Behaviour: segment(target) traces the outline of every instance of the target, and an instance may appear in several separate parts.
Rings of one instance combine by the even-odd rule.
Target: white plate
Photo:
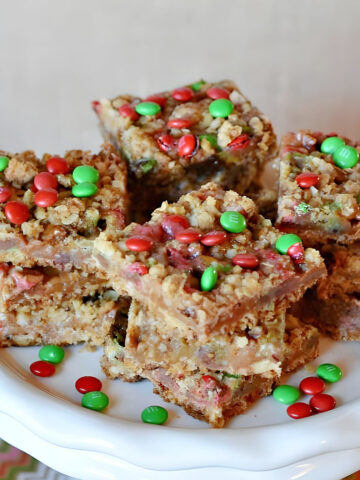
[[[266,480],[273,479],[336,480],[360,468],[360,350],[357,342],[347,344],[323,339],[321,343],[321,357],[305,369],[289,377],[286,381],[294,385],[314,371],[310,367],[326,362],[338,364],[345,374],[340,382],[328,386],[327,392],[335,396],[339,406],[333,411],[298,421],[292,420],[287,416],[285,406],[277,403],[270,397],[260,401],[244,415],[237,417],[228,428],[220,430],[210,429],[205,423],[192,419],[179,408],[163,402],[153,394],[151,384],[145,381],[137,384],[127,384],[120,381],[108,381],[101,372],[98,361],[102,351],[89,352],[80,347],[67,348],[65,361],[58,367],[55,377],[42,379],[33,376],[28,369],[30,363],[37,360],[38,348],[13,348],[0,350],[0,437],[34,456],[62,473],[86,480],[116,479],[129,480],[170,480],[191,479],[224,480]],[[81,395],[73,388],[76,379],[84,375],[95,375],[103,380],[103,391],[110,396],[110,405],[105,414],[90,411],[80,407]],[[153,404],[166,406],[170,418],[165,426],[144,425],[140,419],[142,409]]]

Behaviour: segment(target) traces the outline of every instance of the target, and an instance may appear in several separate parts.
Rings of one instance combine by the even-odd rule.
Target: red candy
[[[30,365],[30,371],[35,375],[41,377],[49,377],[55,374],[55,365],[48,362],[42,361],[36,361]]]
[[[201,243],[207,246],[213,246],[222,244],[227,238],[227,234],[225,232],[221,231],[213,231],[204,235],[201,239]]]
[[[183,216],[179,215],[165,215],[162,220],[161,225],[162,229],[171,237],[175,237],[176,233],[177,233],[191,226],[187,218]]]
[[[287,254],[293,259],[295,263],[299,264],[304,262],[304,249],[302,243],[298,242],[289,247],[287,251]]]
[[[179,232],[175,235],[176,240],[177,240],[182,243],[189,244],[198,241],[201,237],[201,235],[197,230],[193,229],[186,229],[188,230],[183,230]]]
[[[135,121],[139,119],[139,115],[138,114],[133,107],[128,104],[125,104],[118,108],[119,113],[122,117],[126,117],[131,119],[129,120]]]
[[[155,94],[147,97],[144,101],[147,102],[151,102],[156,103],[162,107],[164,107],[165,104],[167,100],[168,99],[164,96],[159,94]]]
[[[291,418],[296,419],[300,419],[305,418],[310,416],[312,412],[311,406],[305,403],[301,402],[296,402],[288,407],[287,409],[287,413]]]
[[[167,124],[168,128],[181,129],[185,128],[189,128],[193,123],[191,120],[183,118],[176,118],[169,120]]]
[[[318,393],[312,397],[310,401],[310,405],[317,413],[321,413],[334,409],[336,405],[336,400],[330,395],[322,393]]]
[[[34,203],[39,207],[45,208],[53,205],[57,202],[58,198],[58,193],[55,189],[47,188],[48,189],[43,189],[38,191],[35,195],[34,199]]]
[[[25,222],[29,219],[30,215],[28,207],[24,203],[17,201],[11,201],[6,204],[4,209],[7,219],[12,223],[19,225]]]
[[[211,87],[206,92],[208,96],[209,97],[214,100],[219,99],[228,99],[229,97],[229,92],[226,90],[222,88],[216,87]]]
[[[324,391],[326,387],[325,383],[321,378],[317,377],[307,377],[301,381],[299,388],[305,394],[311,395],[315,395]]]
[[[153,243],[150,239],[142,237],[132,237],[128,238],[125,244],[128,249],[134,251],[138,252],[147,251],[151,249],[153,245]]]
[[[181,88],[175,89],[171,94],[174,99],[180,101],[184,102],[188,101],[192,99],[194,94],[192,89],[187,87],[183,87]]]
[[[55,176],[48,172],[41,172],[34,177],[34,185],[37,190],[52,189],[56,189],[58,186],[58,182]]]
[[[0,187],[0,203],[6,202],[11,196],[12,192],[11,188],[6,186],[2,186],[4,187]]]
[[[301,188],[309,188],[313,186],[317,185],[320,179],[319,175],[316,174],[311,172],[305,172],[296,176],[296,181]]]
[[[148,273],[148,268],[144,265],[138,262],[135,262],[128,267],[128,271],[134,272],[140,275],[144,275]]]
[[[90,392],[97,391],[101,391],[102,387],[102,382],[98,379],[96,377],[90,376],[85,376],[78,379],[75,384],[75,387],[77,391],[83,394]]]
[[[255,255],[251,254],[237,254],[239,255],[235,255],[232,259],[232,263],[240,266],[243,268],[247,268],[252,269],[257,268],[259,264],[259,260]]]
[[[99,114],[101,113],[101,105],[99,101],[92,101],[91,104],[94,111]]]
[[[188,158],[191,157],[196,154],[198,147],[198,141],[196,136],[189,134],[181,137],[178,144],[178,155],[182,157]]]
[[[250,137],[246,134],[242,134],[236,138],[227,145],[227,148],[233,151],[236,151],[241,150],[245,148],[249,145],[250,141]]]
[[[69,168],[67,162],[64,158],[60,157],[51,157],[46,163],[46,167],[48,171],[49,172],[54,175],[59,174],[65,174],[69,172]]]
[[[170,134],[166,134],[159,137],[158,136],[157,142],[160,149],[166,153],[167,152],[172,149],[175,145],[175,139]]]

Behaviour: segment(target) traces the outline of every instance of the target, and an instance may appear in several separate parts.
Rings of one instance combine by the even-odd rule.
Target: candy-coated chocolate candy
[[[4,171],[7,167],[9,163],[9,158],[5,156],[0,156],[0,172]]]
[[[39,350],[39,356],[40,360],[48,362],[54,364],[58,364],[62,362],[64,358],[65,354],[65,353],[64,349],[59,346],[55,345],[46,345]]]
[[[215,286],[217,282],[218,277],[217,270],[215,267],[211,266],[207,268],[206,268],[203,273],[201,277],[200,283],[202,292],[203,291],[208,291],[212,290]]]
[[[143,410],[141,414],[141,418],[144,423],[161,425],[166,422],[168,418],[168,414],[167,410],[160,406],[149,406]]]
[[[80,183],[73,186],[72,189],[72,194],[76,197],[80,198],[89,197],[96,194],[98,190],[97,186],[95,184],[87,182],[83,182],[85,183]]]
[[[96,113],[101,113],[101,103],[98,101],[96,100],[91,102],[91,105],[93,109]]]
[[[209,111],[212,116],[215,117],[225,118],[229,116],[232,112],[234,108],[234,107],[231,101],[227,99],[217,99],[212,102],[209,106]]]
[[[301,241],[300,237],[295,234],[285,234],[283,235],[277,239],[275,246],[278,252],[284,255],[288,253],[287,252],[289,248],[290,247],[296,243],[301,243]]]
[[[216,87],[212,87],[207,90],[207,96],[214,100],[219,99],[228,99],[229,97],[229,92],[226,90],[222,88]]]
[[[168,134],[166,134],[159,137],[158,136],[157,142],[160,149],[166,153],[167,152],[171,150],[175,145],[175,139],[172,135]]]
[[[237,137],[233,140],[227,145],[227,148],[232,151],[238,151],[246,148],[250,143],[250,136],[245,133]]]
[[[85,394],[89,392],[100,391],[102,388],[102,382],[98,379],[96,377],[90,376],[85,376],[81,377],[76,381],[75,386],[76,390],[80,393]]]
[[[330,395],[322,393],[321,393],[314,395],[310,400],[310,406],[318,413],[320,413],[328,411],[334,409],[336,405],[336,401],[335,398]]]
[[[355,148],[350,146],[344,145],[336,150],[332,155],[335,165],[342,169],[351,168],[355,166],[359,160],[359,152]]]
[[[189,119],[183,118],[174,118],[170,120],[169,120],[167,124],[168,128],[180,129],[189,128],[193,123],[193,121]]]
[[[305,172],[300,174],[295,178],[295,179],[298,184],[301,188],[309,188],[317,185],[320,179],[319,175],[316,174],[312,172]]]
[[[195,155],[197,152],[199,144],[197,137],[193,135],[189,134],[181,137],[178,143],[178,154],[179,156],[188,158]]]
[[[253,269],[258,267],[259,263],[260,263],[258,258],[253,254],[237,254],[239,255],[235,255],[232,259],[232,263],[240,266],[243,268]]]
[[[40,190],[35,194],[34,199],[34,203],[39,207],[45,208],[49,207],[53,205],[57,202],[58,198],[58,192],[54,189],[49,188]]]
[[[125,243],[127,248],[130,250],[138,252],[147,251],[151,249],[153,245],[153,243],[150,239],[143,237],[135,237],[135,236],[127,239]]]
[[[50,189],[54,189],[56,190],[58,186],[58,182],[56,177],[52,174],[48,172],[41,172],[34,177],[34,186],[35,186],[37,190]]]
[[[280,403],[286,404],[288,405],[297,402],[300,396],[300,394],[299,390],[295,387],[288,385],[280,385],[274,389],[273,394],[274,399]]]
[[[86,183],[97,183],[99,179],[99,175],[98,171],[94,167],[86,165],[82,165],[75,168],[72,174],[73,179],[77,184]]]
[[[298,242],[290,246],[287,251],[287,255],[289,255],[294,261],[296,264],[304,263],[304,249],[302,243]]]
[[[222,227],[227,231],[234,233],[241,233],[246,227],[246,221],[243,215],[238,212],[234,211],[227,211],[222,214],[220,218],[220,222]]]
[[[199,135],[199,139],[201,143],[202,139],[206,139],[210,144],[213,148],[218,148],[218,145],[216,136],[208,134],[202,134],[204,135]]]
[[[0,203],[6,202],[11,196],[12,195],[12,191],[10,187],[6,186],[2,186],[1,188],[0,186]]]
[[[5,215],[10,222],[19,225],[25,222],[29,219],[30,215],[29,209],[24,203],[17,201],[11,201],[6,204],[4,209]]]
[[[156,103],[162,107],[166,104],[167,98],[164,96],[160,94],[149,95],[145,100],[147,102],[151,102]]]
[[[301,382],[299,387],[302,392],[309,395],[314,395],[320,393],[324,391],[326,387],[325,383],[321,378],[317,377],[308,377],[304,379]]]
[[[147,102],[141,102],[137,104],[135,108],[136,112],[140,115],[146,116],[150,116],[158,114],[161,110],[161,108],[159,104],[154,102],[150,102],[146,101]]]
[[[322,143],[320,147],[321,152],[327,154],[332,154],[339,148],[345,145],[345,144],[344,140],[338,137],[334,136],[325,139]]]
[[[35,375],[41,377],[49,377],[55,374],[55,366],[51,363],[44,361],[36,361],[30,365],[30,371]]]
[[[288,407],[287,409],[287,413],[291,418],[296,419],[300,419],[305,418],[310,416],[312,412],[311,406],[308,404],[301,402],[296,402]]]
[[[342,373],[341,369],[337,366],[333,364],[325,363],[317,367],[316,374],[321,378],[327,382],[332,383],[334,383],[338,381],[342,378]]]
[[[169,236],[173,237],[180,231],[189,228],[190,226],[189,220],[185,217],[181,215],[177,215],[175,214],[173,215],[165,215],[161,223],[162,228]]]
[[[206,84],[206,82],[202,80],[201,80],[197,82],[195,82],[189,86],[191,87],[193,91],[197,92],[200,91],[202,86]]]
[[[121,105],[118,109],[119,114],[123,117],[128,118],[133,121],[135,121],[139,119],[140,117],[133,107],[132,106],[128,104]]]
[[[148,273],[148,268],[144,265],[139,262],[134,262],[133,264],[129,265],[130,266],[126,269],[129,271],[134,272],[140,275],[144,275]]]
[[[85,393],[82,399],[81,403],[83,407],[93,410],[97,411],[101,411],[105,409],[108,405],[109,404],[109,400],[108,396],[104,393],[100,391],[91,391],[86,393]]]
[[[222,244],[227,238],[227,234],[225,232],[221,231],[214,231],[210,232],[206,233],[208,234],[203,235],[201,239],[200,238],[201,243],[207,246],[213,246]]]
[[[184,102],[188,101],[192,99],[194,94],[192,89],[187,87],[183,87],[181,88],[175,89],[171,94],[174,99],[179,101]]]
[[[49,172],[54,175],[59,174],[65,174],[69,172],[69,168],[67,162],[64,158],[55,156],[50,158],[49,158],[46,163],[46,167],[48,171]]]
[[[154,169],[157,165],[157,160],[155,159],[148,159],[141,163],[140,167],[143,173],[145,174],[149,172]]]
[[[175,235],[176,240],[177,240],[182,243],[188,244],[199,241],[200,237],[201,239],[201,233],[194,229],[187,229],[179,232]]]

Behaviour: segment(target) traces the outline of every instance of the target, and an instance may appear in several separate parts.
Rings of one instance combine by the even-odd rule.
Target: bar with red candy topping
[[[121,95],[111,99],[103,99],[92,103],[93,107],[98,116],[104,136],[112,142],[128,161],[132,194],[136,202],[132,205],[135,215],[148,212],[159,206],[162,200],[176,201],[181,195],[195,189],[208,182],[212,181],[225,188],[230,188],[242,194],[259,175],[265,163],[275,155],[277,150],[276,138],[269,120],[242,94],[232,81],[223,81],[212,83],[202,81],[191,85],[150,96],[144,99],[131,95]]]

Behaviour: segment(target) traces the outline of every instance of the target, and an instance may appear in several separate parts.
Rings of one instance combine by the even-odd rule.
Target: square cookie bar
[[[32,267],[36,265],[49,266],[68,271],[75,267],[89,271],[93,271],[91,254],[94,239],[103,229],[122,228],[125,224],[127,209],[127,200],[126,185],[127,173],[125,164],[111,145],[105,145],[98,154],[92,154],[88,151],[70,150],[62,157],[53,156],[46,154],[40,159],[30,150],[15,155],[0,151],[0,262],[7,262],[24,267]]]
[[[301,131],[297,133],[288,133],[283,137],[280,150],[279,198],[278,205],[277,225],[281,230],[299,234],[306,245],[326,244],[331,240],[341,243],[351,243],[360,238],[360,210],[359,205],[360,183],[360,166],[358,162],[360,149],[359,143],[332,134],[327,136],[317,132]]]
[[[93,107],[99,118],[105,138],[110,140],[128,161],[132,189],[137,202],[135,206],[138,211],[145,206],[151,211],[160,205],[162,200],[176,201],[181,195],[212,181],[225,188],[230,188],[242,194],[262,169],[265,162],[277,153],[276,139],[270,122],[239,90],[232,81],[221,81],[216,83],[201,82],[153,95],[143,99],[130,95],[121,95],[111,99],[104,99],[93,102]]]

